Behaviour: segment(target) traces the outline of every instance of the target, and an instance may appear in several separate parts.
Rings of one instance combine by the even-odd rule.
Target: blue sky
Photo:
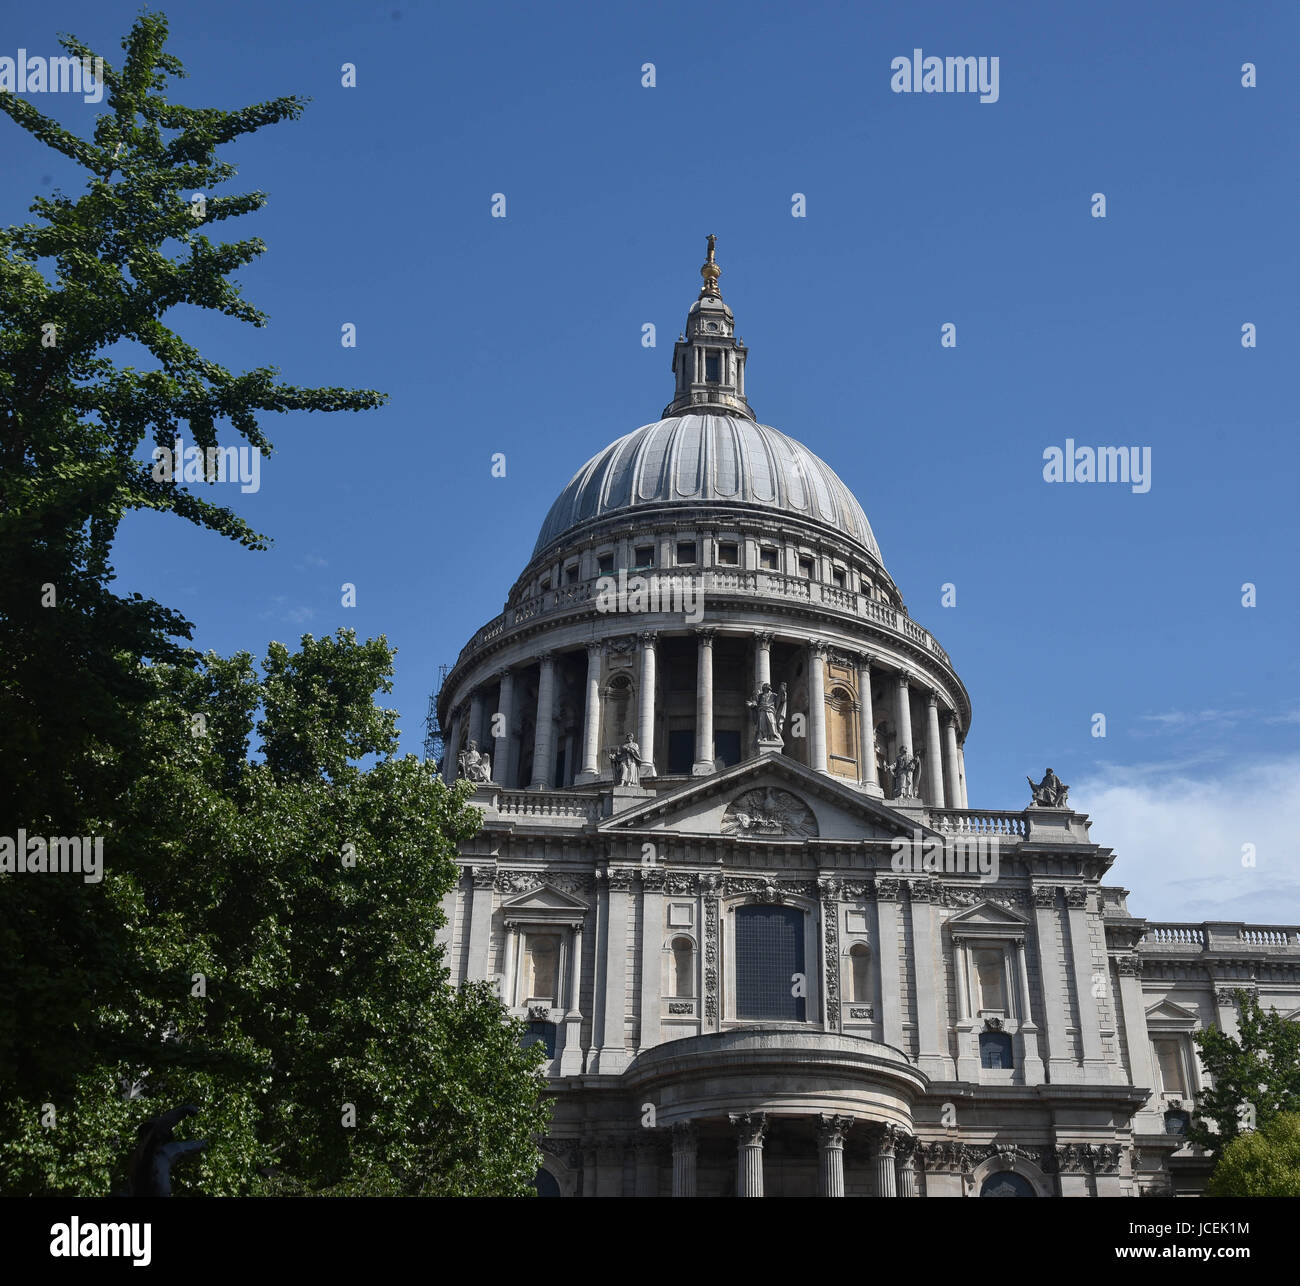
[[[1049,763],[1121,858],[1111,875],[1149,917],[1300,920],[1294,822],[1300,807],[1296,480],[1297,90],[1300,12],[1288,4],[919,5],[245,3],[166,5],[188,78],[174,95],[193,105],[237,106],[290,92],[313,96],[305,117],[231,146],[239,190],[266,189],[270,206],[237,228],[267,241],[268,254],[241,274],[247,297],[271,315],[264,331],[193,312],[173,318],[185,337],[233,368],[275,363],[293,383],[367,385],[390,393],[388,407],[365,415],[276,417],[258,493],[223,497],[276,544],[255,554],[158,515],[131,517],[116,551],[121,585],[182,609],[195,623],[198,644],[226,653],[348,625],[398,646],[396,692],[405,746],[416,751],[436,670],[501,606],[556,492],[594,451],[657,415],[671,395],[671,343],[696,292],[705,233],[717,233],[722,290],[751,352],[746,389],[760,419],[802,439],[859,495],[909,609],[950,651],[975,704],[966,757],[974,805],[1016,808]],[[114,60],[137,4],[80,0],[10,18],[1,52],[57,53],[56,34],[70,30]],[[1000,98],[890,92],[890,60],[920,47],[926,54],[998,56]],[[1152,489],[1044,483],[1043,450],[1075,443],[1151,448]],[[20,222],[33,193],[79,186],[73,167],[0,120],[1,219]],[[37,105],[89,133],[95,107],[40,94]],[[658,348],[641,347],[642,323],[657,325]],[[339,605],[343,581],[357,585],[356,608]],[[1242,88],[1242,63],[1257,64],[1258,87]],[[340,86],[342,63],[357,65],[357,88]],[[1257,844],[1257,867],[1241,867],[1241,844]],[[1106,194],[1107,218],[1090,217],[1093,193]],[[957,325],[957,347],[940,347],[943,323]],[[346,322],[359,328],[355,350],[339,345]],[[1258,347],[1241,347],[1242,324],[1258,327]],[[491,477],[492,453],[506,453],[506,478]],[[489,217],[496,192],[507,196],[507,218]],[[791,217],[793,193],[806,195],[807,218]],[[1257,585],[1258,606],[1240,605],[1246,581]]]

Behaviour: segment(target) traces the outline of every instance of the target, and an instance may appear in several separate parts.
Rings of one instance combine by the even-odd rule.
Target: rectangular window
[[[846,588],[846,572],[840,568],[834,568],[832,572],[832,582],[835,587],[842,590]]]
[[[541,578],[539,585],[539,592],[544,592],[550,589],[551,584],[549,576]]]
[[[718,546],[718,565],[737,566],[739,562],[739,551],[737,543],[721,542]]]
[[[976,986],[977,1006],[979,1011],[1006,1011],[1004,980],[1004,953],[999,949],[982,949],[972,951],[972,960]]]
[[[814,571],[814,561],[811,557],[800,556],[798,561],[799,573],[801,576],[812,579]]]
[[[668,732],[668,774],[673,775],[687,775],[691,773],[694,761],[694,729],[681,729]]]
[[[744,906],[735,910],[736,986],[736,1015],[741,1020],[805,1021],[805,987],[798,985],[806,979],[804,967],[803,916],[797,909],[788,907]]]
[[[575,562],[567,565],[563,569],[563,584],[567,586],[575,583],[578,578],[578,574],[579,564]]]
[[[614,555],[610,553],[598,555],[598,575],[611,575],[614,569]]]
[[[769,547],[764,547],[760,549],[760,566],[765,569],[774,570],[779,570],[779,557],[778,552],[775,548]]]
[[[676,547],[676,565],[691,565],[696,563],[696,545],[694,541],[679,541]]]
[[[705,365],[705,378],[707,383],[718,383],[720,379],[719,370],[720,364],[719,355],[713,351],[706,354]]]
[[[733,766],[741,762],[741,733],[737,730],[716,729],[714,739],[715,755],[720,758],[725,766]]]
[[[654,567],[654,548],[651,544],[635,547],[634,556],[634,568],[639,569]]]
[[[1187,1097],[1180,1046],[1178,1039],[1158,1039],[1154,1042],[1163,1093]]]

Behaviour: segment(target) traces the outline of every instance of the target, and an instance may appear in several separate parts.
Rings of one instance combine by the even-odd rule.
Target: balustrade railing
[[[1027,830],[1026,821],[1023,813],[1010,811],[933,809],[927,811],[927,823],[934,829],[942,833],[1023,837]]]

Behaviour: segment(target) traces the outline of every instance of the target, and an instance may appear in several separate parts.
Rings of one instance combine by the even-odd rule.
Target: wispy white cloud
[[[1093,839],[1115,850],[1117,859],[1106,881],[1131,889],[1130,910],[1151,920],[1243,920],[1271,924],[1300,922],[1300,755],[1294,754],[1263,760],[1225,762],[1221,756],[1207,754],[1178,761],[1130,766],[1105,765],[1071,787],[1071,804],[1091,815]],[[1243,866],[1243,845],[1254,845],[1255,866]]]
[[[294,625],[302,625],[311,621],[317,614],[316,609],[302,604],[291,604],[285,595],[274,595],[271,599],[272,606],[260,613],[261,618]]]
[[[1300,723],[1300,710],[1264,712],[1252,709],[1206,709],[1194,711],[1176,710],[1138,715],[1138,722],[1144,726],[1132,728],[1131,735],[1138,737],[1150,737],[1168,734],[1182,734],[1204,730],[1224,730],[1249,723],[1263,723],[1272,725]]]

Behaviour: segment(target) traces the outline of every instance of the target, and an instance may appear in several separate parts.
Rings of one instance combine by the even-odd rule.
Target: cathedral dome
[[[802,444],[774,428],[741,415],[688,412],[650,423],[615,441],[587,462],[573,477],[551,507],[537,540],[534,555],[583,524],[621,513],[633,519],[650,510],[677,504],[694,508],[707,504],[789,515],[829,529],[864,548],[878,564],[882,556],[862,507],[838,474]]]

